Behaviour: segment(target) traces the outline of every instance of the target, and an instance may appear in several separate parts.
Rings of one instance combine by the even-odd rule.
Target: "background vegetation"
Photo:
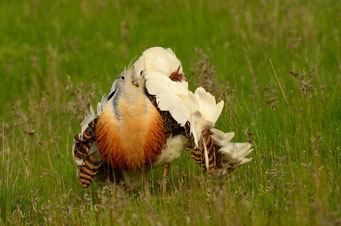
[[[298,224],[325,225],[341,224],[341,153],[340,149],[341,111],[340,85],[341,71],[341,2],[336,0],[298,1],[294,0],[254,1],[121,1],[85,0],[79,1],[1,0],[0,5],[0,204],[0,224],[36,223],[47,224],[96,224],[105,223],[128,224],[192,224],[203,225],[232,224],[281,225]],[[152,198],[146,202],[142,190],[129,194],[110,184],[97,183],[85,190],[79,186],[71,153],[72,138],[80,129],[79,125],[90,104],[95,104],[109,89],[116,76],[130,60],[152,46],[171,47],[182,62],[192,89],[202,84],[228,103],[216,127],[226,131],[236,131],[235,142],[249,141],[254,143],[253,161],[227,176],[224,181],[217,181],[203,173],[186,152],[172,164],[167,198],[162,199],[160,190],[161,169],[154,170],[150,175]]]

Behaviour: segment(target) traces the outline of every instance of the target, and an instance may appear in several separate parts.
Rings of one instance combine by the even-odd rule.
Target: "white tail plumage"
[[[250,143],[234,143],[229,141],[234,137],[234,132],[226,133],[214,128],[210,130],[212,134],[211,136],[214,141],[215,144],[220,147],[219,152],[223,155],[223,159],[231,166],[236,167],[243,165],[251,161],[252,159],[244,158],[253,151],[252,146]]]

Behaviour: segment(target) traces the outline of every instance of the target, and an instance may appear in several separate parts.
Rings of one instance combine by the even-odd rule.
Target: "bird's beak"
[[[140,82],[144,79],[144,75],[142,70],[141,72],[132,76],[132,85],[135,85],[133,86],[139,87],[139,82]]]
[[[136,87],[139,87],[138,81],[139,79],[136,75],[132,75],[132,85]]]
[[[139,87],[139,85],[137,81],[133,80],[132,83],[133,86],[138,87]]]

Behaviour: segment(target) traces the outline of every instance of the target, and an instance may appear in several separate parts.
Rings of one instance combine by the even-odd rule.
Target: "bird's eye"
[[[141,70],[140,74],[142,77],[143,71],[143,70]]]
[[[121,80],[124,81],[125,79],[125,77],[123,76],[121,76]]]

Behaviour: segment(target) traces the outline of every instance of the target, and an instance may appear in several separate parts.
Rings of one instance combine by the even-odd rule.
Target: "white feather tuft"
[[[247,163],[251,161],[251,159],[245,158],[248,155],[253,151],[252,146],[250,143],[234,143],[229,141],[234,137],[234,133],[233,132],[229,133],[225,133],[217,129],[211,129],[212,134],[211,136],[217,146],[221,147],[218,151],[223,155],[223,159],[231,166],[235,167],[240,166]]]
[[[181,153],[181,151],[185,148],[188,141],[186,137],[182,135],[178,135],[171,137],[167,138],[166,144],[165,145],[160,155],[158,155],[154,163],[153,162],[153,167],[158,167],[164,164],[169,163],[180,157]]]
[[[190,130],[194,140],[195,146],[198,147],[199,145],[199,141],[201,137],[202,129],[203,125],[202,124],[202,117],[200,112],[198,111],[196,111],[191,114],[190,125]]]
[[[179,72],[183,74],[183,71],[180,60],[179,60],[171,49],[167,48],[167,49],[160,47],[151,47],[143,52],[142,56],[134,63],[134,69],[137,71],[145,70],[152,71],[156,71],[160,73],[165,75],[170,76],[171,73],[177,70],[180,65],[180,69]]]
[[[200,87],[198,88],[197,88],[194,94],[195,96],[198,100],[199,105],[199,109],[202,115],[203,119],[203,120],[213,122],[211,123],[215,124],[221,113],[224,105],[224,101],[220,101],[217,105],[215,97],[201,87]]]
[[[203,144],[204,148],[204,151],[205,163],[207,171],[209,171],[209,162],[207,148],[205,144],[205,141],[203,137],[202,136],[202,140],[204,145]]]
[[[222,146],[227,142],[231,141],[235,134],[234,132],[225,133],[217,129],[214,128],[210,129],[210,130],[212,134],[211,136],[212,138],[215,142],[215,144]]]
[[[198,147],[198,143],[201,138],[202,131],[205,129],[210,129],[214,127],[217,120],[221,113],[223,106],[223,101],[217,104],[214,96],[207,92],[203,88],[199,87],[201,88],[196,89],[195,93],[189,92],[190,100],[190,108],[191,116],[189,120],[191,127],[191,132],[194,138],[194,142],[197,148]]]
[[[105,106],[107,103],[107,99],[108,99],[107,95],[103,95],[103,96],[100,103],[98,103],[97,110],[97,116],[99,116],[103,110]]]

